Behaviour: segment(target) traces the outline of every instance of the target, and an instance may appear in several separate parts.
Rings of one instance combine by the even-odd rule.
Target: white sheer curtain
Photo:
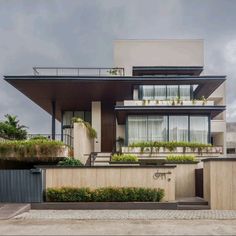
[[[188,141],[188,116],[169,116],[169,141]]]
[[[180,94],[180,99],[185,100],[190,100],[190,85],[181,85],[179,86]]]
[[[129,116],[128,119],[128,142],[129,144],[134,142],[145,141],[147,140],[147,116]]]
[[[152,100],[154,97],[154,86],[152,85],[144,85],[146,86],[142,86],[142,99],[147,100]]]
[[[160,116],[150,115],[152,116],[148,116],[148,141],[167,141],[167,117],[165,116]]]
[[[166,86],[164,85],[157,85],[159,86],[154,86],[155,94],[154,93],[154,98],[157,100],[166,100]]]
[[[190,140],[191,142],[204,143],[208,143],[208,117],[206,116],[191,116],[190,119]]]
[[[178,98],[178,85],[167,85],[167,99],[176,99],[177,96]]]

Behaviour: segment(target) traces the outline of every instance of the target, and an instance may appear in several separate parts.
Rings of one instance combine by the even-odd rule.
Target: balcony
[[[102,76],[125,76],[124,68],[101,68],[93,67],[95,68],[81,67],[33,67],[33,72],[35,76]]]

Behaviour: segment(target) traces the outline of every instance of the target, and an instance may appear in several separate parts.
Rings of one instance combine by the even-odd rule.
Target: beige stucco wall
[[[94,140],[90,138],[88,131],[84,124],[80,123],[74,123],[74,130],[73,128],[74,136],[73,142],[74,146],[74,156],[76,159],[80,159],[83,164],[85,164],[87,161],[90,153],[94,151]]]
[[[197,169],[197,165],[199,164],[177,164],[176,171],[176,182],[175,187],[176,195],[176,199],[180,198],[191,197],[195,197],[195,169]]]
[[[64,168],[46,169],[46,188],[53,187],[61,187],[65,186],[70,187],[87,187],[91,188],[108,187],[137,187],[156,188],[160,188],[164,189],[165,193],[164,201],[171,201],[175,200],[175,168],[166,168],[146,167],[148,168],[140,167],[124,167],[126,168],[118,167],[100,167],[98,168],[94,167],[92,168]],[[153,178],[154,174],[158,171],[162,173],[168,173],[165,178],[159,178],[157,179]]]
[[[199,39],[193,40],[173,40],[114,40],[114,67],[121,67],[125,68],[125,74],[131,77],[132,73],[132,67],[135,66],[203,66],[204,62],[203,41]]]
[[[219,161],[210,161],[204,162],[204,199],[208,201],[210,205],[211,209],[226,210],[236,210],[236,160],[223,160]]]
[[[92,109],[91,108],[92,122],[92,127],[96,130],[97,134],[97,138],[95,139],[94,140],[94,152],[101,152],[101,102],[99,101],[93,101],[91,105]]]

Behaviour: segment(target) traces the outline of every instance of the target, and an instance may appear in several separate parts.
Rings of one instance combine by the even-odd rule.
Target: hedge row
[[[138,157],[136,155],[130,154],[116,154],[112,155],[111,161],[114,162],[138,162]]]
[[[164,190],[162,189],[141,188],[129,187],[124,187],[120,188],[114,187],[99,188],[94,190],[87,188],[77,188],[64,187],[60,188],[48,188],[46,191],[46,197],[47,201],[54,202],[128,202],[132,201],[145,202],[159,202],[164,196]]]

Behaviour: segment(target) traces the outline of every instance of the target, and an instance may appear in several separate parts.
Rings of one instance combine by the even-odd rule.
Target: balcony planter
[[[46,162],[55,163],[64,159],[70,155],[70,148],[67,146],[59,142],[49,141],[37,142],[29,144],[30,141],[14,141],[13,143],[9,142],[1,143],[0,146],[0,160],[17,161],[33,163],[41,163]]]

